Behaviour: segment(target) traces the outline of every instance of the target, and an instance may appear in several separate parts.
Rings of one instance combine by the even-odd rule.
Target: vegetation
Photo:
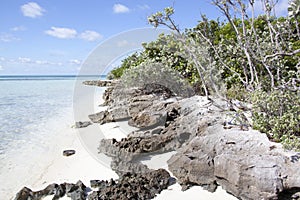
[[[111,72],[115,78],[119,78],[124,74],[130,75],[130,71],[150,63],[159,63],[166,68],[178,71],[179,75],[190,83],[198,93],[205,95],[216,95],[223,98],[236,99],[253,102],[253,127],[267,134],[269,138],[279,142],[283,142],[287,148],[300,148],[299,136],[300,112],[300,100],[299,96],[300,86],[300,0],[291,0],[287,17],[276,17],[273,13],[275,5],[272,0],[263,0],[263,15],[256,16],[254,12],[254,0],[211,0],[225,17],[225,21],[210,20],[203,14],[196,28],[181,31],[172,18],[174,8],[165,8],[163,12],[158,12],[148,18],[148,22],[155,27],[166,26],[175,32],[170,35],[162,35],[155,41],[143,44],[144,50],[126,58],[120,67]]]

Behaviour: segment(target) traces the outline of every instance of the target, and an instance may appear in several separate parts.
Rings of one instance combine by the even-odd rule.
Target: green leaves
[[[300,150],[300,94],[296,92],[292,92],[288,90],[277,90],[270,92],[258,91],[254,92],[252,96],[253,110],[253,128],[267,134],[269,138],[275,141],[283,143],[286,148]]]

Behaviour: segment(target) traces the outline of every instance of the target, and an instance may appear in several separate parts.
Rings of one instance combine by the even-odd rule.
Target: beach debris
[[[75,123],[75,128],[84,128],[92,124],[92,122],[90,121],[85,121],[83,122],[79,121]]]
[[[75,154],[77,152],[74,150],[64,150],[63,152],[63,156],[70,156]]]

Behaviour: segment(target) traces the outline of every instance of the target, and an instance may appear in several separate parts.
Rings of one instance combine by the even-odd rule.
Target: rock
[[[102,124],[112,122],[114,121],[109,114],[110,113],[106,110],[104,111],[102,111],[94,114],[88,115],[89,119],[94,123],[98,123]]]
[[[34,198],[33,191],[30,189],[26,187],[23,188],[17,193],[15,199],[13,200],[27,200],[32,199]]]
[[[93,188],[99,188],[100,189],[104,187],[105,185],[105,181],[101,180],[90,180],[90,186]]]
[[[300,167],[299,163],[292,163],[290,159],[284,154],[282,149],[278,148],[270,150],[270,146],[275,145],[269,141],[265,134],[262,134],[256,131],[224,130],[221,125],[208,126],[205,135],[196,137],[187,145],[183,148],[168,161],[168,165],[171,172],[177,177],[179,182],[184,186],[189,185],[195,185],[208,186],[209,190],[213,191],[217,184],[221,185],[228,192],[241,199],[275,199],[282,192],[294,188],[300,188],[300,173],[297,169]]]
[[[108,106],[114,102],[114,100],[112,98],[112,92],[114,89],[114,87],[108,87],[104,92],[102,96],[102,98],[104,101],[102,105],[103,106]]]
[[[75,154],[77,152],[74,150],[64,150],[63,152],[63,156],[70,156]]]
[[[66,186],[66,190],[67,196],[71,198],[73,200],[85,200],[87,195],[86,190],[86,186],[80,181],[79,181],[75,184],[68,184],[68,186]]]
[[[118,81],[114,80],[90,80],[88,81],[84,81],[83,84],[86,85],[94,86],[103,87],[109,87],[114,86],[116,85]]]
[[[154,198],[156,194],[160,193],[162,190],[167,188],[171,183],[171,178],[169,174],[166,170],[162,169],[158,169],[144,173],[125,173],[120,179],[116,180],[111,179],[110,181],[101,181],[101,188],[97,191],[92,192],[88,197],[89,200],[102,199],[150,199]]]
[[[75,123],[75,128],[84,128],[92,124],[90,121],[86,121],[82,122],[80,121]]]
[[[103,111],[93,114],[92,114],[88,116],[93,123],[105,124],[106,123],[114,122],[126,119],[129,117],[128,113],[127,108],[119,107],[115,107],[117,108],[112,109],[108,111],[108,110]]]
[[[80,181],[79,180],[76,184],[68,183],[58,184],[54,183],[49,185],[45,188],[42,190],[34,192],[30,189],[25,187],[16,194],[15,200],[30,200],[41,199],[45,197],[50,195],[54,195],[52,199],[58,199],[64,196],[65,194],[73,200],[85,200],[87,195],[85,189],[86,191],[86,186]]]

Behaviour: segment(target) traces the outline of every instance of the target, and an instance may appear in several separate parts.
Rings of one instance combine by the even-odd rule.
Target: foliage
[[[125,71],[121,79],[121,83],[125,88],[132,87],[142,87],[147,84],[151,84],[153,83],[161,85],[169,89],[173,93],[179,96],[185,97],[189,97],[194,95],[193,90],[185,79],[183,79],[181,75],[176,71],[171,68],[164,65],[158,62],[144,62],[137,67],[131,68]]]
[[[254,106],[253,117],[254,128],[266,133],[271,139],[281,142],[288,148],[296,148],[300,149],[299,134],[300,76],[300,28],[299,24],[300,18],[299,0],[290,0],[288,17],[277,17],[272,14],[276,4],[269,0],[262,1],[264,10],[262,15],[256,17],[253,1],[229,0],[210,0],[227,19],[223,21],[209,20],[204,14],[195,28],[181,32],[172,17],[174,9],[169,7],[148,17],[148,22],[155,27],[165,26],[174,31],[174,34],[166,35],[160,35],[156,41],[143,44],[143,51],[130,56],[124,60],[119,68],[111,71],[115,78],[120,78],[124,74],[124,80],[138,80],[142,83],[138,76],[146,80],[148,75],[152,73],[158,77],[150,77],[154,80],[163,78],[161,74],[177,71],[179,77],[185,79],[205,95],[216,95],[229,99],[237,99],[243,101],[248,101],[251,94]],[[169,79],[176,83],[180,79]],[[149,66],[154,67],[150,73]],[[160,73],[155,73],[154,69]]]
[[[114,69],[110,72],[109,77],[117,79],[121,78],[121,77],[126,69],[130,69],[129,68],[138,66],[139,64],[143,62],[144,59],[142,58],[141,54],[138,54],[137,52],[127,57],[123,60],[122,59],[122,64],[121,66]]]
[[[267,134],[269,138],[277,142],[282,142],[284,146],[290,148],[294,148],[300,150],[300,96],[299,92],[294,92],[287,90],[277,90],[270,92],[258,91],[254,92],[252,97],[253,109],[253,128]]]

